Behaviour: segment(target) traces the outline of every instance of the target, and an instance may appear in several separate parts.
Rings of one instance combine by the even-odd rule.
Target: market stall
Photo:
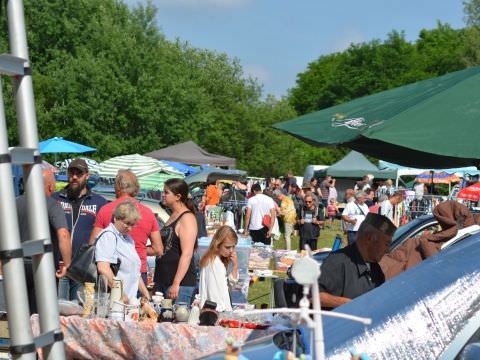
[[[132,359],[136,358],[147,359],[191,359],[203,357],[216,352],[225,350],[225,339],[230,338],[238,342],[242,342],[266,335],[269,330],[252,330],[244,328],[227,328],[219,326],[205,326],[189,325],[185,323],[175,323],[129,322],[95,318],[88,319],[77,316],[62,317],[60,321],[64,339],[66,354],[68,359]],[[34,336],[40,335],[38,314],[34,314],[31,319]],[[41,359],[43,354],[39,354]]]

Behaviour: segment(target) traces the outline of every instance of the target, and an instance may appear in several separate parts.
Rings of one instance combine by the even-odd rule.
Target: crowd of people
[[[379,214],[389,218],[393,223],[398,223],[395,218],[395,206],[404,200],[404,193],[395,189],[392,180],[373,183],[372,177],[367,175],[360,180],[352,183],[352,187],[345,190],[342,198],[339,200],[339,193],[336,187],[336,179],[328,175],[320,181],[315,176],[302,186],[298,185],[294,176],[290,173],[285,178],[270,179],[263,188],[257,183],[249,185],[245,234],[249,234],[255,242],[270,244],[273,238],[278,234],[278,222],[282,226],[287,249],[290,250],[292,246],[291,238],[293,233],[298,233],[300,240],[299,250],[304,249],[304,245],[308,244],[312,250],[316,250],[321,228],[333,228],[344,232],[349,245],[354,242],[361,222],[369,212]],[[268,217],[274,220],[267,222]]]
[[[177,178],[166,180],[161,202],[170,210],[170,217],[161,230],[156,217],[150,209],[135,199],[141,187],[136,176],[131,170],[120,170],[115,179],[114,185],[116,200],[109,202],[101,196],[92,192],[87,183],[90,175],[87,163],[82,159],[74,159],[67,169],[68,183],[63,190],[55,192],[55,176],[49,168],[43,170],[48,217],[57,279],[57,295],[59,299],[75,301],[85,285],[68,276],[70,264],[80,257],[82,247],[94,246],[97,274],[105,277],[109,287],[114,286],[114,279],[121,279],[124,296],[123,300],[128,303],[139,297],[150,299],[150,292],[147,288],[147,256],[156,256],[153,291],[160,291],[168,298],[191,305],[194,294],[200,293],[202,304],[207,300],[216,302],[219,311],[232,310],[228,291],[230,284],[238,280],[238,266],[235,248],[238,239],[236,232],[226,225],[220,228],[214,237],[208,250],[202,258],[198,259],[197,248],[198,229],[197,218],[198,210],[191,199],[188,186],[184,180]],[[29,240],[29,219],[25,195],[17,198],[17,210],[22,242]],[[28,283],[28,294],[30,313],[37,312],[32,260],[26,258],[25,265]],[[230,276],[225,276],[231,267]]]
[[[202,217],[205,207],[217,205],[224,194],[224,185],[219,181],[209,184],[201,201],[196,207],[189,193],[188,185],[181,179],[170,179],[165,182],[162,198],[163,205],[170,209],[170,217],[161,230],[153,212],[135,199],[140,189],[136,175],[129,170],[119,170],[114,183],[116,200],[109,202],[101,196],[92,192],[87,185],[90,174],[87,163],[81,159],[76,159],[68,166],[68,185],[60,191],[54,193],[55,179],[50,169],[43,170],[58,289],[58,298],[74,301],[84,285],[67,276],[69,265],[76,259],[82,246],[95,246],[95,258],[99,275],[104,275],[110,287],[115,277],[122,280],[127,301],[142,296],[149,299],[150,294],[147,288],[147,256],[155,256],[154,290],[162,292],[167,298],[190,304],[195,294],[200,294],[201,305],[207,300],[214,301],[219,311],[232,310],[228,288],[238,280],[238,262],[235,249],[238,239],[237,233],[228,226],[222,226],[215,234],[208,249],[201,259],[198,255],[197,242],[202,226],[198,219]],[[391,190],[392,184],[388,182],[374,190],[371,186],[371,179],[367,176],[345,191],[344,206],[340,211],[335,179],[329,176],[321,181],[314,177],[301,187],[290,172],[285,178],[271,179],[262,186],[259,182],[233,184],[246,198],[243,234],[251,237],[254,242],[270,244],[278,232],[278,223],[281,222],[287,250],[292,248],[292,237],[296,232],[300,237],[299,250],[307,246],[316,251],[321,229],[341,221],[349,246],[359,246],[358,251],[363,254],[362,223],[372,212],[393,223],[393,207],[403,199],[403,194]],[[28,215],[25,209],[25,198],[21,196],[17,200],[18,215],[22,230],[28,229]],[[29,299],[31,311],[35,312],[35,287],[33,283],[31,264],[27,259],[25,267],[30,278]],[[375,199],[378,194],[386,197],[379,205]],[[29,238],[28,233],[22,234],[22,241]]]

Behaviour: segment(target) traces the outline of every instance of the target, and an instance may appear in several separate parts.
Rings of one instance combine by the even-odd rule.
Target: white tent
[[[479,175],[480,171],[476,167],[472,166],[467,167],[444,169],[422,169],[405,167],[400,165],[381,160],[379,160],[378,168],[381,170],[386,170],[390,169],[393,170],[397,170],[396,186],[398,187],[398,183],[401,176],[416,176],[426,171],[432,171],[439,172],[443,171],[450,174],[455,174],[461,177],[465,177],[465,175]]]

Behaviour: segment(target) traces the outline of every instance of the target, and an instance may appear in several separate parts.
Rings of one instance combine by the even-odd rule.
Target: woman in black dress
[[[197,230],[197,225],[194,205],[192,200],[188,198],[188,186],[183,179],[169,179],[164,183],[163,203],[173,211],[165,226],[161,231],[162,240],[164,245],[164,255],[156,259],[155,275],[154,279],[156,291],[161,291],[169,298],[174,299],[178,302],[185,302],[190,304],[196,285],[196,271],[193,259],[194,250],[196,246]]]

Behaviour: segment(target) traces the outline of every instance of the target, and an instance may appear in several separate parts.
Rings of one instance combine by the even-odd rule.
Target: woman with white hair
[[[121,279],[123,283],[124,294],[130,300],[137,298],[137,291],[141,292],[143,296],[149,298],[149,293],[141,277],[140,268],[141,264],[140,259],[135,249],[135,244],[133,239],[128,234],[140,218],[140,214],[135,204],[131,200],[126,200],[117,205],[113,212],[112,221],[109,226],[100,232],[96,239],[95,246],[95,258],[99,275],[103,275],[107,278],[109,287],[112,287],[114,277]],[[120,263],[117,274],[113,274],[112,265]]]

